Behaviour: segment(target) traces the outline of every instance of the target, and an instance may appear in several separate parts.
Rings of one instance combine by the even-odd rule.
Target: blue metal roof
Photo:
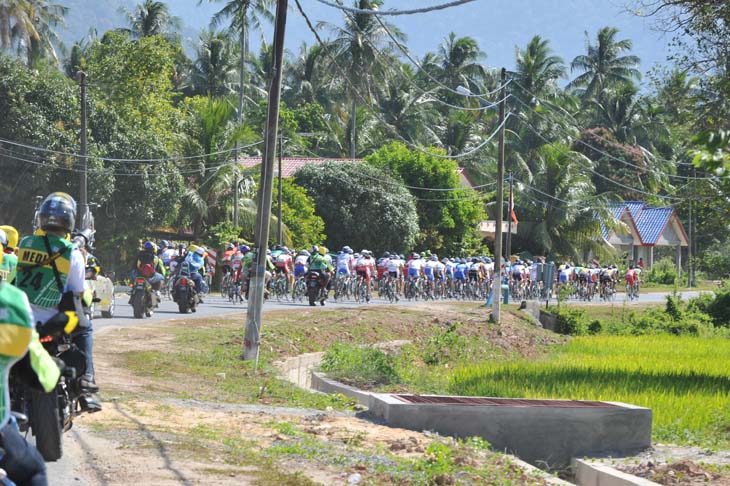
[[[644,245],[655,245],[674,211],[672,207],[663,207],[659,208],[649,207],[644,207],[639,213],[635,221],[641,240]]]
[[[639,201],[624,201],[623,206],[629,210],[629,212],[634,220],[636,222],[639,215],[646,206],[646,203]]]
[[[648,207],[645,202],[635,201],[627,201],[620,203],[612,203],[606,207],[615,219],[619,220],[626,210],[628,212],[639,234],[640,244],[645,245],[654,245],[656,244],[674,211],[673,207]],[[601,226],[603,238],[608,239],[609,235],[609,231],[602,221]]]

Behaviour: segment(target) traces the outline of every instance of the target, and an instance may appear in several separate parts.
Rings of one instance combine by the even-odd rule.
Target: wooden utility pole
[[[493,291],[493,300],[491,320],[494,324],[499,324],[501,319],[501,277],[502,255],[502,233],[503,211],[503,190],[505,151],[505,129],[506,81],[506,69],[502,68],[500,77],[501,87],[500,95],[501,99],[499,106],[499,122],[500,126],[499,133],[497,179],[496,184],[497,209],[495,231],[495,247]]]
[[[510,259],[512,254],[511,249],[512,229],[513,219],[512,221],[513,200],[513,181],[512,174],[510,171],[509,178],[509,198],[507,215],[508,217],[508,230],[506,242],[506,250],[505,255],[507,259]]]
[[[79,225],[80,229],[85,229],[89,222],[88,214],[89,210],[88,201],[88,168],[87,145],[87,126],[86,93],[86,74],[82,71],[77,71],[77,79],[80,85],[80,118],[81,122],[80,143],[80,150],[82,170],[80,174],[80,196],[79,201],[81,217],[79,219]]]
[[[277,243],[280,245],[283,245],[282,222],[282,157],[283,135],[280,131],[279,136],[278,164],[278,193],[277,236]]]
[[[283,53],[288,0],[277,0],[274,39],[274,55],[269,93],[267,121],[265,133],[265,144],[263,162],[261,168],[261,183],[258,200],[258,206],[254,239],[255,245],[254,266],[249,285],[249,302],[246,319],[246,325],[242,358],[246,360],[254,359],[258,362],[264,293],[268,239],[269,239],[272,197],[274,160],[276,153],[276,145],[283,65]]]

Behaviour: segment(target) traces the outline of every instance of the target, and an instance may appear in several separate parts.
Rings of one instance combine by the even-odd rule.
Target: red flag
[[[518,221],[514,208],[514,201],[513,194],[514,193],[510,192],[509,205],[510,215],[513,222],[516,227],[518,225]]]

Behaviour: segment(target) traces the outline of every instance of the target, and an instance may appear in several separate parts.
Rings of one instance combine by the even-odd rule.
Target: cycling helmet
[[[153,242],[148,240],[149,241],[144,242],[142,249],[145,251],[154,251],[156,250],[156,246]]]
[[[19,238],[19,234],[16,228],[8,225],[0,226],[0,230],[4,231],[7,237],[7,241],[4,245],[8,249],[13,250],[18,247]]]
[[[275,250],[281,250],[283,249],[281,245],[278,244],[274,246],[273,249],[273,250],[277,251]]]
[[[382,258],[388,258],[390,257],[390,253],[388,252],[384,252]]]
[[[420,254],[415,252],[411,255],[413,259],[418,259],[420,258]]]
[[[235,248],[234,244],[230,243],[226,246],[227,250],[234,250]]]
[[[438,258],[437,254],[431,254],[430,259],[433,261],[437,261],[438,259]]]
[[[311,254],[318,253],[319,249],[318,246],[314,245],[313,245],[310,250]]]
[[[471,262],[474,263],[479,263],[479,259],[475,257],[471,259]]]
[[[8,245],[8,238],[6,232],[2,229],[0,229],[0,245],[2,245],[4,247]]]
[[[318,253],[323,256],[325,256],[327,253],[327,248],[323,246],[318,248]]]
[[[306,249],[302,249],[299,253],[299,255],[308,256],[310,256],[310,254]]]
[[[203,256],[205,253],[205,248],[203,247],[198,247],[197,249],[196,247],[195,253],[201,256]]]
[[[47,197],[40,206],[39,213],[39,225],[42,230],[61,230],[67,233],[71,233],[74,228],[77,208],[75,200],[69,195],[63,192],[54,192]]]
[[[398,257],[401,260],[405,260],[405,258],[404,254],[399,254]]]
[[[271,255],[272,253],[273,252],[269,249],[267,249],[266,252],[267,255]]]
[[[288,247],[284,246],[281,246],[280,249],[282,252],[288,254],[289,252],[289,251]]]
[[[169,247],[170,245],[170,243],[166,240],[160,240],[158,247],[163,249]]]
[[[449,259],[447,258],[443,258],[441,261],[441,263],[446,264],[450,263]]]
[[[467,260],[465,258],[461,258],[459,262],[462,264],[466,264],[467,262]]]
[[[485,263],[492,263],[492,259],[488,257],[486,258],[485,259]]]
[[[349,246],[345,246],[342,248],[342,252],[345,253],[352,253],[353,251]]]
[[[244,254],[249,252],[251,248],[246,245],[243,245],[239,247],[239,251]]]

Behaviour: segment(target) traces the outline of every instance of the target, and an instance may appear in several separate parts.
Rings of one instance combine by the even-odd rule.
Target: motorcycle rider
[[[165,270],[162,259],[157,256],[157,245],[151,241],[147,240],[142,246],[139,251],[136,262],[136,273],[143,276],[148,279],[151,286],[158,293],[164,280]]]
[[[18,267],[15,285],[26,294],[30,302],[34,317],[37,322],[46,322],[60,311],[74,311],[78,319],[79,326],[73,335],[74,342],[86,355],[86,372],[79,380],[79,385],[85,393],[80,397],[79,402],[83,410],[92,412],[101,411],[101,405],[90,395],[99,389],[95,381],[93,358],[93,330],[83,311],[82,296],[84,291],[85,263],[84,258],[80,250],[68,240],[68,235],[74,230],[76,214],[76,203],[72,197],[62,192],[54,192],[45,199],[38,210],[40,229],[31,236],[27,236],[21,240],[18,250]]]
[[[32,353],[40,370],[39,377],[44,390],[50,392],[55,387],[60,375],[60,371],[38,340],[38,336],[35,332],[31,308],[27,296],[21,291],[0,278],[0,344],[0,376],[0,444],[3,453],[0,459],[0,471],[18,486],[47,486],[45,463],[39,452],[20,435],[17,425],[10,415],[10,403],[8,377],[9,370],[19,359],[29,356],[27,351],[30,347],[37,352],[39,347],[43,354]],[[7,241],[7,234],[0,228],[0,241]],[[0,265],[4,259],[3,249],[4,245],[0,242]]]
[[[4,257],[0,266],[0,274],[7,282],[11,283],[15,280],[17,265],[17,256],[14,254],[18,244],[19,236],[18,231],[13,227],[8,225],[0,226],[0,230],[3,230],[6,236],[6,241],[4,245]]]
[[[323,288],[327,288],[330,280],[331,274],[334,270],[333,264],[327,258],[327,248],[323,246],[319,247],[313,246],[312,249],[313,251],[310,257],[309,268],[310,271],[318,271],[322,275],[321,282]],[[324,296],[320,301],[320,305],[324,306],[327,297],[326,292]]]
[[[200,272],[204,267],[204,263],[205,248],[199,246],[191,245],[190,250],[185,258],[184,263],[188,265],[190,269],[190,276],[195,283],[196,289],[199,295],[203,293],[207,293],[208,290]],[[202,304],[202,297],[200,300]]]

